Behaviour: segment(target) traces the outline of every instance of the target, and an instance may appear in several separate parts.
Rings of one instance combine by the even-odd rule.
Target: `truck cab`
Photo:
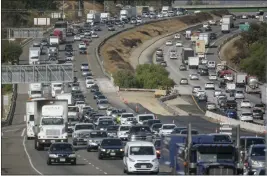
[[[43,97],[43,87],[42,83],[32,83],[30,84],[29,85],[29,90],[28,92],[29,98],[33,99],[35,98],[39,98]]]
[[[51,86],[51,93],[53,98],[57,97],[56,96],[56,95],[64,93],[64,88],[62,83],[52,83]]]

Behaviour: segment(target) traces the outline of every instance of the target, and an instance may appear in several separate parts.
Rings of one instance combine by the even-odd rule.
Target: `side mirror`
[[[124,153],[124,156],[127,157],[128,157],[128,153]]]

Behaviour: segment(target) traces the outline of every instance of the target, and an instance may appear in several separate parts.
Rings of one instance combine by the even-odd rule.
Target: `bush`
[[[13,85],[11,84],[5,84],[7,85],[2,85],[3,93],[3,94],[7,94],[12,92],[14,90],[12,89]]]
[[[116,85],[123,88],[138,88],[153,89],[157,89],[161,88],[163,89],[167,89],[174,86],[174,82],[172,79],[168,78],[169,74],[162,66],[151,64],[153,65],[147,64],[143,64],[145,65],[138,65],[136,69],[136,73],[134,74],[133,75],[130,71],[122,70],[117,72],[113,77]]]
[[[5,44],[1,46],[2,48],[2,54],[1,58],[3,63],[13,63],[18,61],[20,56],[21,55],[23,51],[22,52],[22,47],[18,44],[13,42],[9,43],[6,42]]]

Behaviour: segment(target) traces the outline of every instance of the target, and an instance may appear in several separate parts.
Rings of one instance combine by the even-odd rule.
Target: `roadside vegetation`
[[[129,70],[120,70],[113,75],[114,80],[116,85],[122,88],[135,88],[154,89],[167,89],[174,86],[174,81],[167,76],[169,76],[169,72],[165,70],[165,68],[159,65],[153,64],[145,64],[143,65],[138,65],[136,69],[135,73],[134,73]]]
[[[258,77],[261,81],[265,82],[266,80],[266,73],[267,51],[267,25],[266,23],[256,24],[258,23],[254,23],[250,25],[250,29],[246,32],[242,32],[240,38],[233,43],[234,48],[226,48],[225,52],[227,52],[231,50],[235,50],[235,51],[234,55],[227,59],[235,65],[235,68],[238,68],[238,70],[243,71],[251,75],[254,75]]]

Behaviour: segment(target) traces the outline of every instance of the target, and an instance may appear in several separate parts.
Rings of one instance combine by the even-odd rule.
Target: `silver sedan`
[[[189,75],[190,79],[191,80],[199,80],[199,76],[196,74],[191,74]]]

